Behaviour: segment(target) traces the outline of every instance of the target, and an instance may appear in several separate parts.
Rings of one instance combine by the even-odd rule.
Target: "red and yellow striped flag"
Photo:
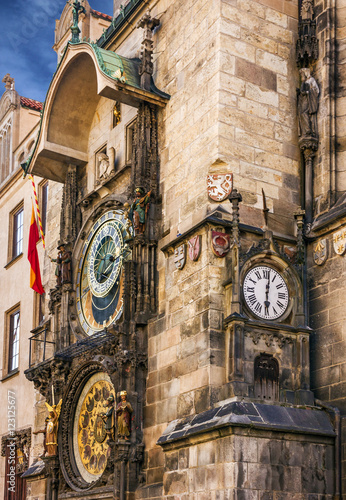
[[[30,263],[30,287],[35,291],[41,295],[45,293],[42,284],[41,279],[39,262],[37,249],[36,244],[39,240],[39,235],[36,221],[35,216],[34,206],[32,204],[32,214],[29,234],[28,255],[28,259]]]

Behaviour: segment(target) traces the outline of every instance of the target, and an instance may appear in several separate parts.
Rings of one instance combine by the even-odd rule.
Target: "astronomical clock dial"
[[[89,335],[101,330],[120,318],[123,307],[123,275],[122,271],[124,260],[128,251],[124,239],[128,237],[123,211],[109,211],[97,220],[93,226],[84,244],[79,262],[77,278],[77,309],[79,320],[84,331]]]
[[[104,415],[107,411],[107,398],[112,395],[115,399],[115,391],[110,379],[105,373],[97,373],[90,378],[84,386],[78,400],[74,416],[73,433],[73,444],[74,460],[78,470],[83,479],[88,483],[95,481],[101,476],[105,469],[110,452],[105,427],[105,422],[100,415]]]
[[[253,314],[262,319],[273,320],[280,318],[286,311],[289,303],[289,292],[285,280],[278,271],[268,266],[263,265],[254,267],[248,271],[245,277],[243,285],[243,293],[246,304]]]

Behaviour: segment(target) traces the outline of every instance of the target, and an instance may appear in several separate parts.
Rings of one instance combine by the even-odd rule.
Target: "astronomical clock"
[[[129,228],[124,217],[124,213],[120,210],[112,210],[104,214],[94,223],[87,236],[81,252],[78,265],[76,289],[76,303],[79,322],[84,332],[90,335],[107,327],[112,323],[117,321],[121,316],[123,308],[123,295],[124,279],[123,266],[130,253],[126,240],[130,237],[132,228]]]
[[[55,452],[45,458],[50,497],[59,498],[84,498],[86,490],[91,498],[131,498],[144,477],[142,468],[144,460],[143,428],[145,395],[148,364],[148,321],[157,315],[158,285],[157,257],[159,232],[161,228],[159,186],[158,110],[166,105],[170,96],[156,88],[152,79],[152,44],[147,44],[160,21],[145,13],[139,21],[143,30],[142,61],[127,58],[88,42],[78,40],[78,22],[72,29],[73,43],[67,45],[50,88],[39,137],[27,170],[63,184],[61,208],[56,246],[59,252],[55,260],[57,280],[49,292],[49,318],[44,341],[51,350],[44,359],[37,357],[26,374],[52,408],[55,401],[62,401],[59,422],[54,421],[56,435]],[[62,155],[50,154],[41,164],[41,140],[51,134],[54,148],[59,144]],[[59,126],[58,134],[53,138],[52,126],[56,123],[54,108],[71,117],[66,127]],[[74,72],[83,89],[71,86]],[[79,2],[74,2],[74,19],[78,19]],[[58,104],[56,96],[63,96],[62,102]],[[112,129],[106,125],[111,117]],[[84,116],[78,118],[83,106]]]

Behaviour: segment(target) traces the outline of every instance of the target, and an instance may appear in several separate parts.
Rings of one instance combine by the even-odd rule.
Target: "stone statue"
[[[58,255],[56,259],[50,258],[51,262],[55,262],[57,264],[55,272],[57,283],[57,287],[59,287],[65,283],[71,283],[72,279],[71,252],[65,250],[65,245],[61,244],[57,247],[58,251]]]
[[[301,19],[304,21],[313,19],[313,1],[311,0],[303,0],[301,6]]]
[[[113,439],[114,439],[114,429],[115,425],[114,418],[114,412],[115,400],[113,395],[111,395],[107,398],[107,402],[105,405],[106,409],[107,407],[107,411],[100,414],[100,418],[101,417],[105,424],[105,430],[107,435]]]
[[[104,153],[99,153],[97,157],[98,163],[98,170],[99,180],[103,180],[107,178],[110,174],[112,170],[112,168],[110,164],[109,157]]]
[[[132,204],[129,211],[128,215],[132,223],[135,235],[144,234],[147,215],[151,193],[151,191],[145,194],[144,188],[138,187],[135,191],[135,199]]]
[[[317,119],[319,88],[314,78],[312,77],[308,68],[303,68],[299,71],[301,78],[301,87],[297,90],[298,98],[298,119],[299,135],[301,139],[314,138],[318,138]]]
[[[121,400],[116,409],[117,423],[117,431],[118,437],[127,440],[131,433],[131,415],[133,411],[131,404],[127,400],[127,391],[121,391],[120,394]]]
[[[58,428],[59,419],[62,403],[61,399],[57,405],[50,406],[46,401],[45,403],[47,408],[49,412],[49,416],[47,420],[46,431],[46,442],[47,456],[56,456],[57,454],[58,442],[57,444]]]

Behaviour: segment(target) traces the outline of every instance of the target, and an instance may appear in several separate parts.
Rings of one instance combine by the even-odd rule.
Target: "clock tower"
[[[229,384],[230,396],[241,396],[253,399],[302,405],[307,404],[312,405],[314,400],[309,381],[309,339],[311,331],[307,325],[303,275],[304,249],[302,245],[302,222],[304,214],[298,211],[296,215],[298,240],[276,237],[267,228],[261,235],[256,237],[247,229],[238,226],[238,212],[239,194],[234,190],[229,197],[233,205],[233,233],[234,243],[232,251],[231,274],[224,284],[226,292],[226,309],[228,313],[225,319],[227,344],[227,357],[229,365]]]

